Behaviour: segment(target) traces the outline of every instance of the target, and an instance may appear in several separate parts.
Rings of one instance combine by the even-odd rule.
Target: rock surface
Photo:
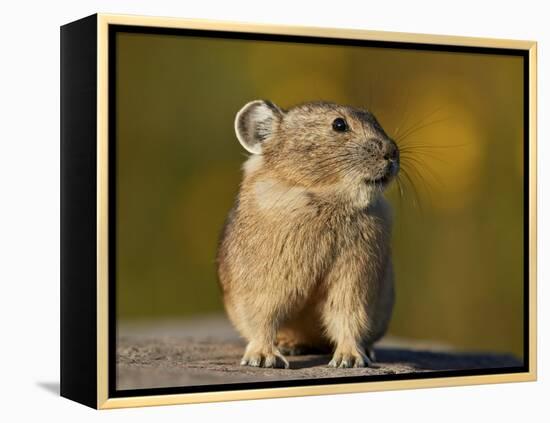
[[[513,356],[502,354],[458,352],[432,342],[414,342],[391,338],[385,339],[376,346],[377,361],[375,367],[356,369],[334,369],[326,367],[331,357],[327,355],[308,355],[289,357],[290,369],[272,369],[254,368],[238,365],[244,349],[244,343],[222,316],[188,321],[125,325],[119,325],[117,336],[117,389],[131,389],[188,386],[299,379],[305,379],[426,372],[446,370],[461,370],[520,366],[521,362]]]

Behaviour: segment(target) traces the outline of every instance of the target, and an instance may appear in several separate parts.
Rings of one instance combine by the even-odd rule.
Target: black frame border
[[[97,297],[97,257],[96,253],[97,233],[97,108],[97,15],[92,15],[60,27],[60,205],[60,395],[93,408],[97,407]]]
[[[530,366],[529,325],[530,237],[529,224],[530,210],[529,197],[530,173],[530,104],[530,73],[529,50],[491,47],[476,47],[407,42],[382,41],[310,36],[281,35],[228,31],[138,26],[130,25],[108,24],[108,31],[108,182],[108,219],[109,223],[108,246],[108,374],[108,398],[120,398],[129,397],[230,391],[269,388],[278,388],[308,386],[327,386],[339,384],[385,381],[393,381],[520,373],[529,372]],[[261,41],[267,41],[399,49],[410,50],[518,56],[523,58],[524,122],[524,147],[523,151],[524,193],[523,197],[524,211],[524,245],[523,338],[524,347],[523,366],[465,370],[453,370],[389,375],[361,376],[240,383],[120,390],[116,389],[116,343],[117,339],[116,312],[116,212],[116,162],[117,158],[116,127],[116,64],[117,50],[116,33],[130,33],[185,36]]]

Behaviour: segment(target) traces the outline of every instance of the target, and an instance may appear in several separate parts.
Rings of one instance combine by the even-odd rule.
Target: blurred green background
[[[414,185],[403,179],[403,197],[394,183],[387,195],[395,208],[394,245],[397,300],[390,331],[393,335],[448,343],[458,348],[511,352],[522,358],[523,326],[523,186],[523,117],[522,58],[509,56],[233,40],[181,36],[119,33],[117,37],[116,113],[117,125],[117,310],[119,322],[190,317],[223,311],[217,284],[214,258],[219,232],[236,193],[245,155],[234,134],[233,122],[236,112],[247,102],[256,98],[269,99],[285,108],[304,101],[325,100],[368,108],[376,115],[388,134],[414,150],[414,160],[404,165]]]

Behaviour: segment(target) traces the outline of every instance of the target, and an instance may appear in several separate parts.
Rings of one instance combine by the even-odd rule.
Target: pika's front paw
[[[289,363],[281,353],[277,350],[273,349],[274,350],[262,351],[247,351],[244,355],[240,363],[241,365],[246,366],[256,367],[273,368],[280,368],[289,369]]]
[[[332,360],[328,364],[329,367],[338,368],[357,368],[368,367],[372,364],[369,359],[365,353],[356,348],[352,349],[338,350],[334,353]]]

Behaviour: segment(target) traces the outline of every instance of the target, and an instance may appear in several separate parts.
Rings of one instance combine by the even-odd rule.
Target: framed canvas
[[[95,409],[536,380],[536,42],[319,28],[275,26],[194,20],[96,14],[61,27],[61,395]]]

